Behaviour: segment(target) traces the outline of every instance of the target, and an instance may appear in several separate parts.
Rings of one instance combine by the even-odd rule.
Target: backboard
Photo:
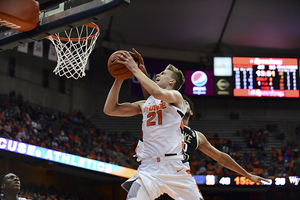
[[[61,32],[68,29],[109,17],[115,14],[128,7],[130,3],[130,0],[64,0],[66,1],[58,0],[39,0],[40,6],[41,11],[39,19],[40,19],[39,25],[34,29],[30,31],[26,32],[22,32],[12,29],[5,27],[0,27],[0,52],[4,50],[12,48],[17,46],[21,44],[27,43],[43,39],[48,36],[58,32]]]

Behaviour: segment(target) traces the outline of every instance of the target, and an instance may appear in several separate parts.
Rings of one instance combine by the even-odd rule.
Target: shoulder
[[[184,130],[187,131],[187,132],[195,137],[196,137],[196,131],[191,128],[188,126],[184,125]]]
[[[170,90],[173,94],[175,97],[176,101],[173,103],[171,104],[177,107],[182,110],[183,110],[184,114],[186,111],[186,105],[183,98],[182,94],[177,90]]]
[[[196,132],[198,137],[197,136],[198,140],[198,145],[200,145],[206,142],[207,142],[207,140],[204,134],[199,131],[194,130],[196,131],[194,132]]]
[[[183,97],[181,93],[177,90],[168,90],[175,96],[176,96],[178,104],[179,102],[180,104],[183,100]]]
[[[168,93],[174,96],[176,100],[174,100],[176,101],[172,103],[178,102],[176,103],[178,103],[182,101],[183,101],[183,99],[182,95],[178,90],[172,89],[165,89],[163,90],[167,92],[165,93]]]
[[[195,131],[197,134],[199,138],[205,138],[206,139],[205,135],[199,131],[196,131],[195,129]]]

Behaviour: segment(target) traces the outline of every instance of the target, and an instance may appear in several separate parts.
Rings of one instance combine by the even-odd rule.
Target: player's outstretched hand
[[[256,183],[263,184],[262,180],[263,181],[269,183],[270,183],[270,180],[263,178],[262,177],[251,174],[250,173],[248,178],[252,181]]]

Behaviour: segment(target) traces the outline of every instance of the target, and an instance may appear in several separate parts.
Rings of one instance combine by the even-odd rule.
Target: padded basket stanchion
[[[96,24],[92,23],[82,25],[81,27],[74,27],[69,30],[62,33],[56,33],[47,37],[53,44],[56,50],[58,60],[57,61],[57,65],[53,72],[57,75],[61,76],[65,76],[68,78],[72,78],[76,79],[81,78],[85,75],[85,69],[89,56],[94,48],[98,37],[100,33],[100,29]]]

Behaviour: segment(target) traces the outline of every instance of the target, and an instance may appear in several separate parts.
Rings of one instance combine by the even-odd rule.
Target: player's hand
[[[135,61],[134,59],[128,51],[124,51],[120,52],[119,60],[118,58],[116,61],[116,62],[124,65],[131,71],[134,72],[132,71],[138,70],[138,65]]]
[[[138,66],[141,70],[142,69],[145,67],[143,59],[141,55],[140,56],[140,52],[139,54],[134,48],[132,48],[133,52],[129,51],[129,52],[131,55],[135,60],[138,64]]]
[[[263,184],[262,181],[264,181],[268,183],[270,183],[270,180],[263,178],[262,177],[251,174],[250,174],[248,178],[252,181],[256,183]]]

